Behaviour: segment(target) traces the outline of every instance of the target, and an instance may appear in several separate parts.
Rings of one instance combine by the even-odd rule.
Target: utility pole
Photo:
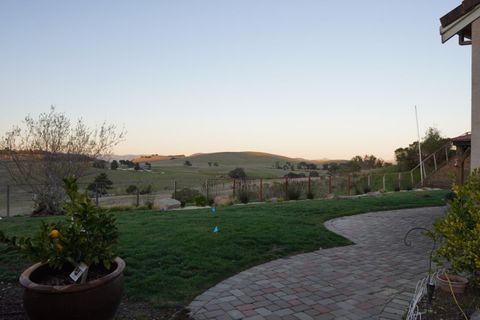
[[[417,106],[415,106],[416,121],[417,127],[418,142],[419,156],[420,165],[421,183],[423,187],[424,181],[424,170],[422,158],[421,143],[420,133],[419,126],[418,115]]]

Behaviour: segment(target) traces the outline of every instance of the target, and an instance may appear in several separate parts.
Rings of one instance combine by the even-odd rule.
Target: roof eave
[[[440,32],[442,39],[442,43],[446,43],[447,41],[467,28],[476,20],[480,17],[480,4],[474,9],[458,19],[450,24],[444,27],[443,26],[440,28]]]

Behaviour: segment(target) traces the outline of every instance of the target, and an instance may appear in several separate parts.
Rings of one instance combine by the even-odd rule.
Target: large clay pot
[[[20,278],[20,283],[24,288],[24,307],[29,319],[34,320],[48,319],[49,320],[82,319],[87,320],[104,320],[113,319],[120,302],[123,290],[123,271],[125,267],[125,263],[121,258],[116,257],[113,264],[114,271],[104,277],[82,284],[74,284],[62,286],[52,286],[39,284],[34,281],[40,278],[45,274],[51,272],[51,270],[48,265],[39,263],[32,266],[23,272]]]
[[[468,283],[468,279],[464,277],[456,275],[452,275],[448,274],[448,279],[446,274],[438,274],[437,277],[437,284],[439,285],[440,289],[446,292],[463,293]]]

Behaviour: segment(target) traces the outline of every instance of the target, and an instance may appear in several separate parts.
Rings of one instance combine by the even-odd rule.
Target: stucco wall
[[[480,168],[480,19],[477,19],[472,25],[472,124],[472,135],[471,164],[471,169]]]

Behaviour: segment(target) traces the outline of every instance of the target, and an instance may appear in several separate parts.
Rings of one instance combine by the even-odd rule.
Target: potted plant
[[[478,285],[477,272],[480,268],[480,171],[474,170],[465,185],[461,186],[454,186],[453,191],[454,195],[449,203],[450,207],[445,217],[435,222],[434,226],[435,234],[441,242],[439,247],[435,253],[435,258],[438,263],[446,263],[449,271],[444,274],[440,274],[437,278],[440,287],[449,292],[452,291],[459,293],[464,290],[469,278],[470,282],[474,285]]]
[[[118,237],[118,233],[113,215],[108,212],[96,207],[86,195],[79,192],[74,178],[64,179],[66,193],[68,200],[65,206],[65,220],[57,222],[41,223],[40,229],[34,237],[19,238],[6,236],[0,232],[0,242],[6,243],[12,248],[16,249],[37,263],[25,270],[20,277],[20,283],[24,290],[24,305],[26,313],[31,320],[42,319],[112,319],[120,302],[123,289],[123,271],[126,263],[114,253]]]

